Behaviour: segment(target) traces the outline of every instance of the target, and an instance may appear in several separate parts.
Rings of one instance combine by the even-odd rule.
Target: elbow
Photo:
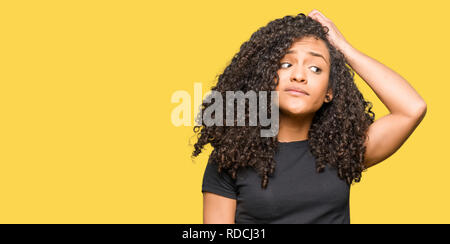
[[[424,100],[423,102],[419,108],[419,115],[420,117],[424,117],[427,111],[427,105]]]
[[[418,120],[422,120],[426,114],[427,110],[427,104],[425,103],[426,102],[422,100],[413,104],[408,104],[408,106],[404,111],[396,113],[397,114],[399,114],[409,119],[410,120],[414,120],[414,121]],[[392,112],[390,113],[395,113],[393,112]]]
[[[417,105],[415,110],[414,117],[415,118],[419,121],[423,121],[422,120],[425,116],[427,112],[427,104],[422,99],[422,102],[418,105]]]

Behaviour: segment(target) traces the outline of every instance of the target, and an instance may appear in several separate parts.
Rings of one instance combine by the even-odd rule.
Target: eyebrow
[[[321,57],[323,59],[324,59],[325,62],[328,63],[326,59],[325,60],[324,56],[319,53],[318,53],[311,51],[306,52],[312,56]],[[287,53],[287,54],[296,53],[296,51],[294,50],[289,50]]]

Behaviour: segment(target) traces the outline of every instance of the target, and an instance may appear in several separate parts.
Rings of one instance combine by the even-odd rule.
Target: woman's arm
[[[389,68],[352,47],[346,40],[331,20],[327,18],[317,10],[313,10],[307,15],[329,28],[328,37],[330,43],[342,52],[346,57],[347,62],[358,75],[367,83],[391,113],[375,121],[369,128],[367,133],[368,137],[365,143],[366,149],[364,163],[366,168],[374,165],[386,159],[399,149],[423,119],[426,113],[427,107],[425,102],[409,83],[398,74]]]
[[[386,159],[399,149],[420,123],[426,114],[427,107],[425,102],[409,83],[398,74],[386,66],[349,45],[341,48],[349,64],[356,73],[368,84],[391,113],[375,121],[369,128],[367,133],[368,139],[365,143],[366,147],[365,160],[364,165],[368,168]]]
[[[234,224],[235,222],[236,200],[218,195],[213,193],[207,192],[203,192],[203,224]]]

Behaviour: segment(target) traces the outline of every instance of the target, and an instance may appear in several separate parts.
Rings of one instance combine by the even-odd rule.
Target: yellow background
[[[178,105],[169,101],[176,90],[186,90],[194,98],[193,83],[202,82],[205,94],[242,44],[256,30],[274,19],[302,12],[306,14],[315,8],[331,19],[354,47],[392,68],[410,82],[428,104],[428,112],[422,123],[398,152],[363,174],[362,181],[351,187],[351,223],[450,223],[450,165],[448,157],[449,119],[448,112],[450,81],[448,77],[449,64],[448,1],[257,1],[221,1],[4,1],[0,5],[0,223],[202,223],[202,205],[201,182],[210,148],[194,162],[190,160],[192,127],[175,127],[170,120],[171,111]],[[377,119],[387,114],[387,110],[361,78],[357,77],[356,82],[366,98],[373,102]]]

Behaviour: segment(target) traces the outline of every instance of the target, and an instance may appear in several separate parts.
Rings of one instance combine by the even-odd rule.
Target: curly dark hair
[[[347,65],[344,54],[332,45],[327,38],[329,29],[305,14],[301,13],[295,16],[286,16],[272,21],[252,34],[250,39],[242,44],[239,51],[232,59],[230,63],[219,76],[217,84],[211,90],[220,92],[225,97],[225,91],[274,91],[279,81],[277,72],[280,67],[280,61],[294,42],[304,37],[311,37],[319,38],[324,41],[330,54],[330,73],[328,87],[332,89],[333,101],[324,104],[315,114],[308,135],[311,152],[315,156],[317,172],[322,172],[327,164],[337,169],[338,176],[348,184],[360,181],[362,171],[366,170],[363,164],[364,159],[366,132],[375,119],[375,114],[371,111],[372,103],[365,100],[354,82],[354,71]],[[272,137],[260,137],[261,126],[206,126],[203,122],[193,126],[198,140],[195,144],[192,158],[197,157],[209,142],[214,149],[210,156],[210,160],[218,163],[218,171],[226,170],[235,180],[239,167],[253,167],[258,173],[262,179],[261,185],[263,189],[267,187],[269,179],[275,169],[274,155],[279,143],[276,136]],[[213,103],[205,100],[201,106],[197,121],[207,107]],[[248,111],[246,111],[246,121],[248,121]],[[237,119],[235,115],[235,124]]]

